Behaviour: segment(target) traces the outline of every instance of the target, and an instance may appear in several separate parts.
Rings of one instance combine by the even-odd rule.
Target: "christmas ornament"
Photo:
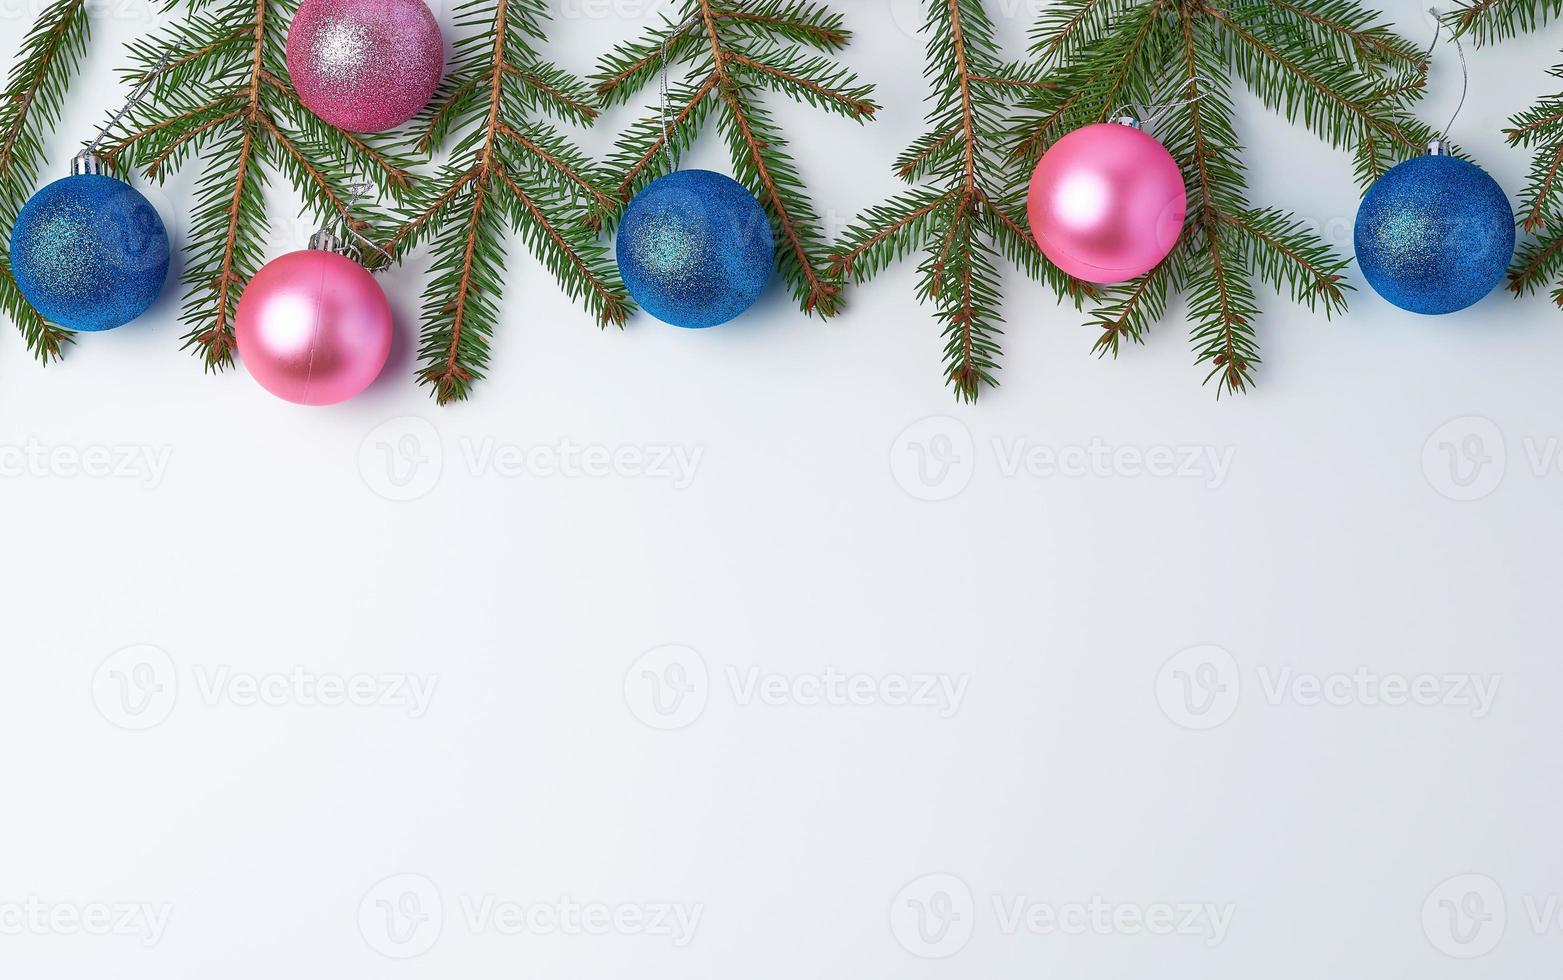
[[[324,232],[314,236],[309,249],[286,254],[262,267],[250,281],[240,301],[234,325],[241,359],[253,377],[272,394],[298,404],[320,406],[340,403],[362,392],[380,375],[390,354],[393,318],[386,297],[370,273],[345,253],[333,237]]]
[[[720,325],[742,314],[761,297],[775,266],[775,243],[769,218],[753,194],[731,178],[704,169],[673,172],[651,183],[630,202],[620,227],[616,250],[621,276],[632,297],[648,312],[667,323],[690,329]]]
[[[1359,208],[1353,236],[1359,265],[1372,288],[1395,306],[1422,315],[1439,315],[1459,311],[1477,303],[1499,284],[1512,260],[1515,246],[1515,219],[1511,205],[1498,183],[1477,165],[1451,156],[1443,137],[1430,142],[1427,155],[1400,163],[1381,176],[1369,189]],[[1459,36],[1454,37],[1464,77],[1461,99],[1443,132],[1446,138],[1464,105],[1470,78]],[[1441,36],[1442,22],[1435,18],[1435,34],[1424,60],[1429,60]]]
[[[141,316],[160,296],[170,265],[170,243],[162,219],[144,196],[123,181],[98,173],[98,160],[86,153],[73,160],[72,175],[50,184],[33,196],[20,211],[10,237],[9,250],[12,274],[23,296],[44,318],[76,332],[103,331],[119,327]]]
[[[1112,122],[1089,125],[1064,136],[1043,155],[1034,172],[1029,190],[1028,211],[1032,231],[1043,253],[1067,274],[1092,283],[1114,283],[1133,279],[1151,270],[1170,254],[1180,237],[1187,209],[1186,189],[1178,164],[1160,142],[1145,132],[1134,117],[1121,117]]]
[[[423,0],[305,0],[291,23],[287,37],[286,58],[289,74],[303,104],[328,123],[346,131],[370,133],[390,130],[410,120],[432,99],[444,68],[444,42],[438,24]]]
[[[167,231],[155,208],[129,184],[103,173],[96,151],[105,137],[145,95],[155,75],[155,70],[133,92],[125,104],[71,162],[71,175],[46,186],[27,201],[18,214],[9,239],[9,258],[14,281],[28,303],[44,318],[73,331],[92,332],[114,329],[140,317],[156,301],[166,281],[171,251]]]
[[[1514,254],[1516,218],[1502,188],[1481,167],[1449,155],[1442,143],[1434,143],[1427,155],[1401,163],[1377,179],[1364,198],[1357,215],[1354,238],[1358,262],[1368,282],[1379,295],[1402,309],[1425,315],[1447,314],[1467,308],[1485,297],[1501,282]]]

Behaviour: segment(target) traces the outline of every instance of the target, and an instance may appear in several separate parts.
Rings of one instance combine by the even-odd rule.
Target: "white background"
[[[1399,312],[1363,288],[1333,323],[1266,293],[1258,391],[1218,401],[1192,360],[1181,306],[1116,363],[1091,357],[1092,330],[1038,286],[1008,275],[1003,387],[961,407],[940,383],[940,335],[906,264],[851,295],[849,313],[827,324],[798,315],[779,283],[752,314],[718,330],[685,332],[639,317],[624,331],[599,332],[517,246],[490,375],[470,403],[440,410],[410,379],[425,261],[384,281],[398,315],[397,349],[383,382],[347,406],[313,411],[271,399],[240,370],[210,377],[179,346],[178,287],[134,326],[82,340],[63,365],[39,369],[14,334],[0,334],[0,600],[6,673],[0,688],[0,973],[20,977],[755,977],[1555,978],[1563,926],[1535,921],[1563,889],[1557,744],[1563,316],[1544,296],[1517,302],[1499,293],[1464,314],[1433,320]],[[913,0],[852,0],[847,62],[877,84],[884,109],[870,126],[781,105],[798,159],[834,229],[896,190],[890,161],[921,130],[922,52]],[[1358,191],[1346,156],[1246,100],[1239,104],[1255,201],[1296,210],[1347,251]],[[1529,160],[1501,140],[1503,120],[1550,90],[1563,28],[1472,54],[1472,99],[1454,134],[1516,198]],[[121,96],[121,45],[161,19],[148,0],[99,3],[93,59],[51,148],[56,172]],[[583,74],[607,46],[654,21],[653,0],[559,0],[552,57]],[[291,686],[247,704],[248,681],[362,677],[382,692],[410,674],[436,686],[427,706],[325,704]],[[629,922],[598,936],[546,917],[566,900],[655,916],[664,904],[701,913],[692,940]],[[1123,455],[1102,470],[1047,467],[1093,449],[1201,453],[1197,476],[1152,476]],[[86,935],[69,917],[121,902],[169,912],[160,934]],[[692,481],[622,458],[605,477],[568,468],[582,448],[686,453]],[[1206,902],[1231,922],[1158,936],[1135,922]],[[1442,121],[1458,95],[1458,61],[1447,47],[1437,54],[1426,118]],[[308,232],[279,178],[270,256],[304,245]],[[868,678],[870,704],[815,702],[813,682],[830,672]],[[151,194],[177,237],[188,231],[190,173]],[[898,686],[931,677],[963,693],[957,704],[900,704]],[[1035,11],[1023,0],[990,4],[1015,56]],[[1081,935],[1047,924],[1096,898],[1119,917]],[[167,462],[93,477],[69,462],[104,451]],[[13,52],[39,0],[5,0],[0,39]],[[1382,704],[1376,696],[1422,678],[1441,704]],[[1474,678],[1500,687],[1485,713],[1450,686]],[[685,165],[727,168],[714,131]],[[520,931],[477,918],[491,902],[523,912]],[[1398,24],[1419,39],[1430,27],[1414,3],[1397,3]],[[1298,674],[1350,683],[1319,704]],[[581,138],[603,153],[628,110]],[[749,679],[777,675],[781,697],[749,698]],[[651,686],[682,666],[688,700]],[[1015,905],[1036,908],[1035,929],[1007,920]]]

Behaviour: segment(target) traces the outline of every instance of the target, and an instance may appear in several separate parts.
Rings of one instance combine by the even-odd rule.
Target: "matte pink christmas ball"
[[[304,0],[289,29],[285,54],[289,73],[302,102],[324,121],[346,131],[372,133],[393,129],[414,117],[433,97],[444,68],[444,42],[437,22],[423,0]]]
[[[253,377],[272,394],[295,403],[315,406],[336,404],[359,394],[377,378],[388,360],[392,341],[392,318],[389,304],[380,286],[361,264],[334,252],[307,250],[290,253],[267,264],[252,278],[239,303],[236,318],[237,343],[242,361]]]
[[[1092,283],[1121,283],[1150,271],[1170,253],[1179,239],[1187,210],[1187,195],[1182,175],[1173,157],[1156,139],[1135,127],[1118,123],[1088,125],[1060,139],[1040,160],[1030,184],[1028,210],[1032,231],[1045,255],[1064,272]]]

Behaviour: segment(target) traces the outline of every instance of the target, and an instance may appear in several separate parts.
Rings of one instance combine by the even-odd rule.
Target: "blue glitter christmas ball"
[[[120,180],[96,174],[81,174],[56,181],[33,195],[19,214],[10,239],[10,263],[16,283],[30,304],[48,320],[75,331],[110,330],[136,319],[154,303],[163,288],[170,264],[170,243],[160,215],[140,193]]]
[[[1354,238],[1358,262],[1372,288],[1395,306],[1420,314],[1445,314],[1464,309],[1481,300],[1500,283],[1512,259],[1515,245],[1515,218],[1509,202],[1499,184],[1477,165],[1440,153],[1419,157],[1400,164],[1375,181],[1364,198],[1357,215]]]
[[[621,224],[616,248],[620,273],[631,295],[644,309],[662,321],[686,328],[704,328],[724,323],[742,314],[760,298],[775,267],[775,245],[770,220],[750,191],[727,176],[706,170],[678,170],[651,183],[630,202]]]

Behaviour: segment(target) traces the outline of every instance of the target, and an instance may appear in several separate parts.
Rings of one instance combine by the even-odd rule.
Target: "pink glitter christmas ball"
[[[1187,208],[1187,192],[1177,163],[1161,143],[1136,127],[1115,123],[1088,125],[1062,138],[1045,153],[1032,176],[1028,205],[1031,228],[1044,254],[1063,271],[1085,281],[1104,284],[1127,281],[1148,272],[1168,256],[1181,235]]]
[[[386,296],[368,271],[354,260],[334,252],[307,250],[287,254],[267,264],[251,279],[238,305],[235,326],[240,359],[253,377],[271,393],[285,400],[306,405],[331,405],[358,395],[378,377],[387,362],[392,342],[392,316]]]
[[[302,102],[325,122],[347,131],[369,133],[388,131],[410,120],[433,98],[444,68],[444,41],[438,24],[423,0],[304,0],[289,29],[286,51],[289,74]]]

